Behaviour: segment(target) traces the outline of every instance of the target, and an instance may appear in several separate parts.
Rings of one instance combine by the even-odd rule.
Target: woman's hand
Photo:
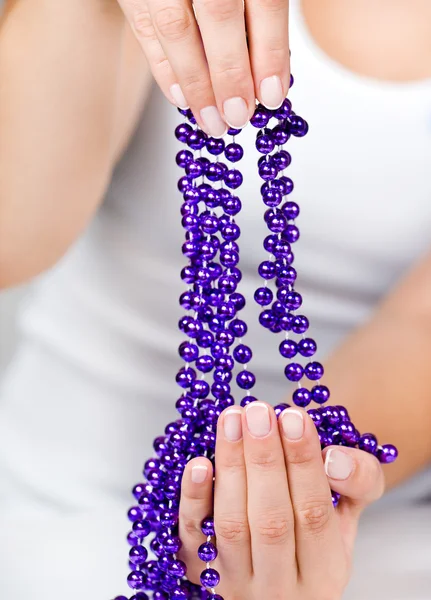
[[[254,111],[256,97],[269,108],[277,108],[287,94],[289,83],[288,6],[288,0],[240,0],[133,0],[118,0],[146,55],[155,78],[168,99],[181,108],[190,106],[200,126],[212,136],[219,137],[226,132],[226,123],[237,128],[245,126]]]
[[[282,600],[336,600],[340,598],[349,577],[353,545],[360,513],[366,505],[382,495],[384,487],[384,476],[376,458],[359,450],[337,446],[326,449],[322,454],[316,428],[307,413],[298,409],[286,409],[277,421],[273,408],[261,402],[253,402],[245,409],[235,406],[225,410],[219,420],[216,453],[217,476],[215,480],[214,516],[218,556],[212,565],[221,574],[221,583],[215,590],[227,600],[260,600],[267,598]],[[211,463],[203,457],[191,460],[184,473],[180,511],[180,535],[183,542],[181,557],[187,564],[189,580],[197,582],[205,564],[197,558],[197,549],[206,539],[200,529],[202,519],[212,512],[212,492],[213,476]],[[337,510],[332,506],[331,489],[343,495]]]

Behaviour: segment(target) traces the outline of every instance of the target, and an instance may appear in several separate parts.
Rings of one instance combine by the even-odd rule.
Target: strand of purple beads
[[[181,278],[189,286],[179,299],[186,312],[178,326],[187,339],[179,347],[179,354],[184,364],[177,373],[176,380],[183,393],[175,404],[181,418],[168,424],[163,435],[154,439],[155,456],[146,461],[143,472],[146,482],[135,485],[133,492],[136,503],[127,513],[132,526],[127,538],[130,545],[128,586],[133,590],[132,600],[224,600],[216,591],[221,576],[211,565],[217,556],[213,518],[209,516],[202,522],[202,532],[208,539],[198,548],[198,555],[205,565],[201,575],[201,585],[193,584],[186,579],[187,567],[177,556],[181,543],[178,534],[178,513],[182,473],[188,461],[197,456],[206,456],[214,463],[217,420],[223,409],[235,403],[230,385],[235,371],[235,383],[245,394],[240,402],[243,407],[257,399],[250,394],[257,377],[247,368],[252,358],[252,349],[241,340],[247,334],[247,324],[237,316],[246,304],[245,298],[237,289],[242,277],[238,266],[240,229],[234,218],[241,211],[241,202],[234,192],[242,183],[242,175],[234,166],[243,157],[243,149],[236,140],[239,130],[229,130],[232,141],[211,138],[199,129],[191,112],[180,111],[188,120],[176,128],[175,135],[186,147],[177,153],[176,162],[186,172],[177,185],[184,199],[181,209],[182,225],[186,232],[182,251],[189,263],[181,270]],[[270,256],[259,265],[258,271],[265,283],[255,291],[255,301],[263,309],[259,317],[260,324],[275,334],[285,334],[279,346],[280,354],[289,361],[285,368],[285,377],[298,385],[292,395],[293,404],[305,408],[313,401],[320,406],[307,410],[318,430],[322,448],[334,444],[360,448],[375,455],[383,463],[393,462],[397,456],[397,449],[390,444],[380,446],[372,433],[360,434],[351,421],[345,407],[324,405],[330,397],[329,389],[319,382],[325,371],[320,363],[312,360],[302,366],[297,357],[311,359],[317,350],[317,343],[306,335],[310,325],[307,316],[295,313],[302,306],[302,297],[295,289],[296,275],[292,245],[299,239],[299,231],[295,223],[300,211],[298,204],[288,199],[294,187],[292,180],[283,173],[291,162],[291,156],[283,147],[291,136],[302,137],[308,132],[307,122],[293,112],[290,101],[286,99],[279,109],[271,112],[259,104],[250,123],[257,128],[256,148],[262,155],[258,162],[259,175],[264,182],[261,188],[262,201],[267,208],[264,216],[269,232],[262,245]],[[275,407],[277,416],[290,405],[283,403]],[[334,507],[338,504],[339,494],[333,493]],[[312,382],[311,389],[301,382],[305,379]],[[114,600],[129,600],[124,595]]]

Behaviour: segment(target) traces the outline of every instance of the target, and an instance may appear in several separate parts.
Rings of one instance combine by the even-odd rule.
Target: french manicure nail
[[[249,118],[247,105],[244,99],[240,97],[234,97],[226,100],[223,105],[223,109],[226,120],[230,127],[237,128],[243,128],[248,122]]]
[[[174,102],[179,108],[184,110],[188,108],[190,108],[189,107],[179,84],[175,82],[170,88],[170,93]]]
[[[246,408],[246,419],[248,428],[252,436],[259,438],[264,437],[269,434],[271,427],[270,417],[268,408],[265,404],[257,402],[251,402]]]
[[[354,464],[351,456],[340,450],[331,448],[328,451],[325,458],[325,471],[328,477],[338,480],[346,480],[352,473]]]
[[[224,420],[223,424],[224,428],[224,434],[227,440],[234,442],[240,440],[242,436],[241,411],[237,409],[231,409],[226,412],[224,416]]]
[[[219,138],[223,137],[227,131],[227,127],[225,123],[222,119],[218,110],[216,106],[209,106],[204,108],[200,112],[201,118],[208,132],[212,137]]]
[[[192,467],[191,478],[193,483],[203,483],[206,479],[208,471],[208,467],[205,465],[196,465]]]
[[[270,77],[263,79],[260,85],[260,95],[262,104],[267,108],[273,110],[279,108],[283,102],[284,99],[283,94],[283,90],[281,80],[278,76],[275,75]]]
[[[282,429],[285,436],[288,440],[297,441],[301,439],[303,435],[304,431],[304,419],[302,414],[300,411],[292,410],[286,410],[282,415]]]

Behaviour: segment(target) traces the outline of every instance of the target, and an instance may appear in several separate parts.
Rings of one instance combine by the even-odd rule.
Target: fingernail
[[[179,84],[175,82],[170,88],[170,93],[174,102],[178,107],[182,109],[186,109],[189,108],[189,107]]]
[[[352,472],[354,464],[352,457],[343,451],[331,448],[328,451],[325,458],[325,471],[328,477],[338,480],[344,480],[348,478]]]
[[[201,118],[208,132],[212,137],[219,138],[224,136],[227,130],[227,127],[225,123],[222,119],[218,110],[216,106],[209,106],[204,108],[200,112]]]
[[[271,428],[271,424],[268,407],[265,404],[257,402],[253,402],[246,407],[246,419],[248,428],[252,436],[259,438],[264,437],[269,434]]]
[[[241,413],[238,409],[233,409],[227,411],[224,416],[224,420],[223,424],[224,428],[224,434],[227,440],[234,442],[240,440],[242,436]]]
[[[296,441],[301,439],[303,435],[304,431],[304,419],[302,414],[300,411],[292,410],[286,410],[282,415],[282,429],[285,436],[289,440]]]
[[[275,109],[280,107],[284,99],[283,94],[282,84],[280,78],[275,75],[270,77],[263,79],[260,85],[260,91],[261,101],[264,106],[269,109]]]
[[[230,127],[239,128],[243,128],[248,122],[249,118],[247,105],[244,99],[240,97],[233,97],[225,101],[223,105],[223,109],[226,120]]]
[[[208,471],[208,467],[205,465],[196,465],[192,467],[191,478],[193,483],[203,483],[205,480],[207,476]]]

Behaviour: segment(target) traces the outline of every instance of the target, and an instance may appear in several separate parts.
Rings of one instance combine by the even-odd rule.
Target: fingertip
[[[213,468],[212,464],[210,460],[204,457],[197,457],[190,460],[186,467],[185,472],[188,480],[191,485],[201,485],[212,480]]]

